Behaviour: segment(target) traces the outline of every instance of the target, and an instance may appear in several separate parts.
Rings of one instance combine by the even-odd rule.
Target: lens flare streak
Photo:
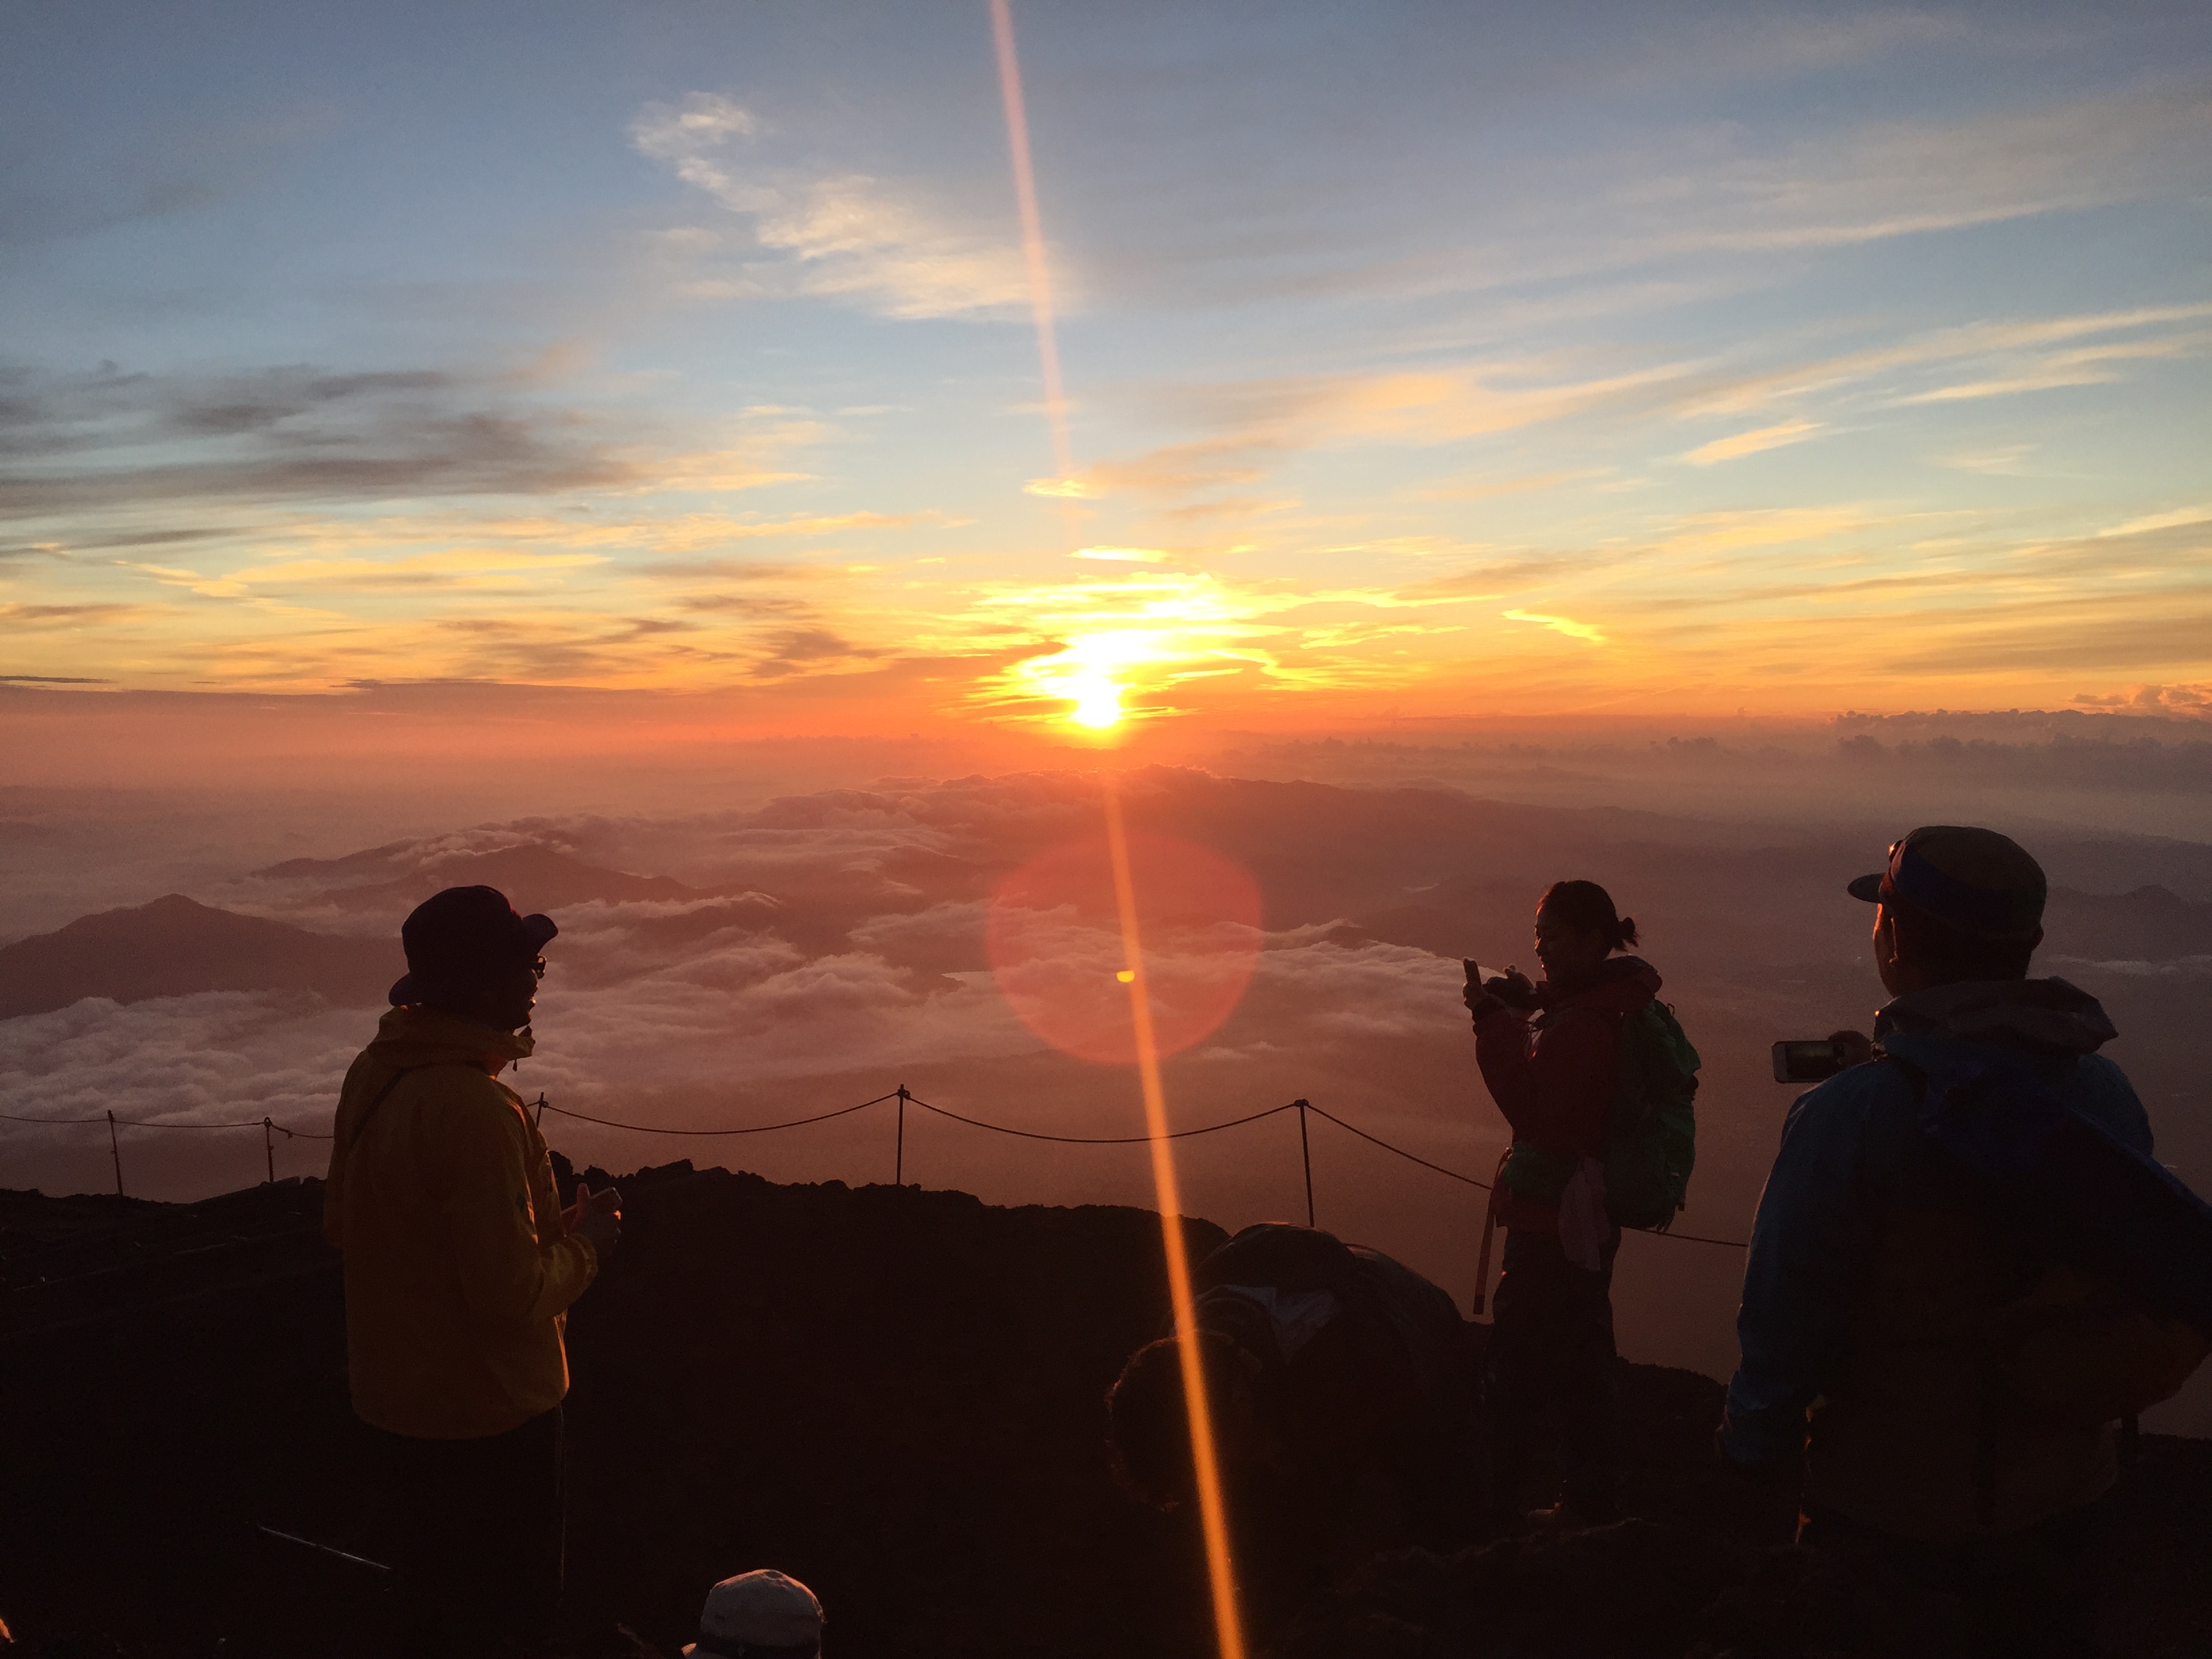
[[[1127,836],[1114,781],[1105,780],[1103,805],[1124,962],[1134,1041],[1182,1374],[1220,1659],[1246,1659],[1244,1643],[1181,1218],[1180,1198],[1167,1122]],[[1061,481],[1075,475],[1052,310],[1048,272],[1009,0],[989,0],[997,66],[1006,117],[1055,468]],[[1109,666],[1119,653],[1106,635],[1077,640],[1061,653],[1079,653],[1054,690],[1071,701],[1073,722],[1103,732],[1123,720],[1124,682]]]
[[[1169,1134],[1126,830],[1115,783],[1109,775],[1104,781],[1103,805],[1126,967],[1116,975],[1128,985],[1137,1058],[1187,1406],[1220,1659],[1244,1659],[1245,1650],[1231,1549],[1183,1233],[1178,1183]]]
[[[1036,191],[1024,96],[1008,0],[990,0],[994,38],[1022,230],[1025,262],[1057,475],[1060,480],[1072,479],[1074,471],[1058,352],[1048,261]]]

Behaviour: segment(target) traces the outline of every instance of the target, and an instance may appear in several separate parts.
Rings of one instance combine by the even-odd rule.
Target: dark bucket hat
[[[1869,903],[1899,899],[1970,934],[1996,942],[2032,939],[2039,931],[2047,895],[2047,880],[2042,867],[2019,844],[1998,832],[1978,827],[1936,825],[1917,828],[1891,846],[1887,870],[1853,879],[1847,889],[1852,896]]]
[[[507,897],[495,888],[478,885],[444,889],[413,909],[400,930],[409,969],[390,989],[388,1000],[395,1006],[422,1002],[429,997],[465,986],[485,974],[532,962],[559,930],[550,918],[542,914],[519,915]]]

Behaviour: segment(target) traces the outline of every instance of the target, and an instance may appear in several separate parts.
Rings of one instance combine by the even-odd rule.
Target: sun
[[[1079,725],[1097,730],[1108,730],[1120,724],[1125,715],[1121,704],[1123,687],[1103,676],[1085,678],[1069,689],[1075,703],[1067,718]]]

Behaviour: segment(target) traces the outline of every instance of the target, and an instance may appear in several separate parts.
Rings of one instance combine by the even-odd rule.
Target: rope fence
[[[1068,1146],[1125,1146],[1146,1144],[1148,1135],[1074,1136],[1027,1130],[975,1118],[923,1101],[902,1084],[896,1090],[856,1104],[805,1117],[772,1123],[712,1127],[674,1127],[612,1120],[550,1104],[542,1093],[531,1105],[541,1123],[545,1112],[624,1133],[686,1137],[717,1137],[758,1134],[806,1127],[850,1115],[894,1101],[897,1103],[894,1181],[902,1187],[905,1112],[908,1105],[975,1129],[1015,1138]],[[1302,1098],[1219,1122],[1171,1132],[1165,1139],[1177,1140],[1218,1133],[1292,1112],[1297,1113],[1309,1225],[1316,1221],[1308,1116],[1318,1117],[1396,1158],[1466,1186],[1490,1192],[1493,1184],[1424,1158]],[[268,1179],[274,1182],[274,1138],[329,1141],[332,1134],[278,1125],[270,1118],[193,1123],[122,1118],[110,1112],[96,1115],[46,1118],[0,1113],[0,1121],[58,1127],[107,1125],[118,1197],[124,1194],[118,1130],[263,1130]],[[1743,1241],[1643,1228],[1660,1237],[1740,1249],[1748,1248]]]
[[[226,1130],[258,1127],[263,1131],[267,1179],[274,1182],[274,1138],[280,1133],[289,1139],[331,1140],[333,1136],[276,1124],[270,1118],[195,1123],[118,1118],[111,1109],[100,1115],[63,1118],[45,1118],[0,1113],[0,1121],[54,1126],[106,1124],[108,1129],[116,1182],[116,1195],[125,1196],[118,1131],[124,1127],[160,1130]]]

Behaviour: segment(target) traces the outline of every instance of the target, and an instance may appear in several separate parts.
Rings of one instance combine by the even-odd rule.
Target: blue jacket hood
[[[2097,1000],[2064,980],[2054,977],[2037,980],[1961,982],[1898,996],[1878,1012],[1875,1036],[1886,1049],[1909,1060],[1934,1046],[1964,1043],[2021,1051],[2046,1065],[2061,1065],[2093,1053],[2118,1034]]]

